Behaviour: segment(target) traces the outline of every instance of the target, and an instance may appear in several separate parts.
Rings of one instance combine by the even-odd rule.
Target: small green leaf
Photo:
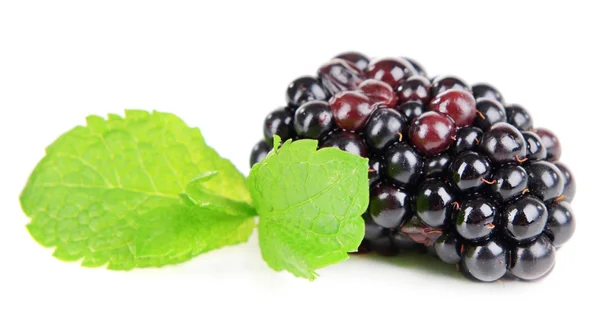
[[[286,270],[297,276],[313,279],[317,276],[314,270],[348,259],[348,252],[356,251],[364,235],[364,223],[361,217],[368,205],[369,199],[368,174],[368,160],[334,148],[326,148],[317,151],[317,141],[309,140],[301,140],[293,142],[287,141],[278,151],[272,151],[264,160],[253,167],[247,181],[260,218],[259,227],[259,241],[263,257],[270,267],[278,271]]]
[[[227,160],[222,158],[206,144],[199,130],[188,126],[173,114],[128,110],[125,118],[110,114],[107,120],[96,116],[88,117],[86,127],[77,127],[64,134],[46,149],[46,155],[35,168],[20,198],[22,207],[31,222],[27,227],[34,238],[42,245],[56,248],[53,255],[62,260],[73,261],[83,259],[82,265],[93,267],[105,265],[112,269],[129,269],[142,266],[159,266],[183,261],[200,253],[225,245],[246,241],[253,228],[251,199],[243,175]],[[189,180],[200,176],[195,182],[203,191],[221,202],[211,207],[211,199],[193,198],[198,195],[185,195]],[[143,256],[138,258],[137,247],[142,248]],[[163,247],[157,248],[154,241],[160,241]]]
[[[234,216],[210,207],[200,207],[190,203],[153,209],[140,218],[143,223],[138,229],[136,236],[136,267],[155,266],[180,263],[188,260],[203,252],[246,241],[254,228],[254,218],[250,216]]]

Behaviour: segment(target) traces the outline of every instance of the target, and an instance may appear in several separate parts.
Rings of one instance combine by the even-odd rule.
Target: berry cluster
[[[558,138],[548,130],[534,127],[530,114],[522,106],[506,104],[501,94],[492,86],[485,84],[470,86],[455,76],[440,76],[429,79],[420,64],[406,58],[387,58],[372,60],[361,54],[352,52],[339,55],[318,69],[318,77],[300,77],[289,85],[286,96],[288,105],[269,114],[264,122],[264,139],[252,149],[251,166],[263,159],[270,150],[274,134],[286,139],[317,139],[321,147],[335,147],[369,159],[370,205],[364,216],[366,229],[361,251],[373,251],[386,255],[395,255],[401,250],[411,248],[432,249],[442,261],[457,265],[467,277],[481,281],[494,281],[508,274],[526,280],[538,279],[552,270],[555,260],[555,250],[569,240],[575,230],[575,220],[569,204],[575,194],[575,182],[569,169],[559,161],[561,148]]]

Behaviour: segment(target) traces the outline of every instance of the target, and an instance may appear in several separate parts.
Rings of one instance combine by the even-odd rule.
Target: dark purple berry
[[[397,109],[400,113],[401,114],[407,118],[408,124],[411,124],[414,119],[419,117],[421,115],[426,111],[423,105],[419,102],[407,102],[398,106]]]
[[[473,125],[485,131],[495,124],[505,122],[507,121],[506,113],[504,107],[500,103],[495,100],[486,98],[481,98],[477,100],[476,108],[479,113],[474,120]]]
[[[294,125],[296,133],[302,138],[318,139],[333,130],[334,126],[333,114],[328,103],[323,101],[312,101],[302,105],[301,107],[296,110],[294,117]]]
[[[448,233],[439,237],[436,241],[434,247],[435,247],[436,255],[444,262],[450,264],[456,264],[460,263],[461,259],[461,244],[459,240],[455,234],[448,234]]]
[[[519,161],[525,158],[526,154],[526,145],[522,134],[513,126],[507,123],[498,123],[494,125],[486,132],[484,134],[480,147],[481,152],[485,154],[495,163],[506,163]]]
[[[490,85],[481,83],[482,84],[476,84],[472,86],[472,92],[475,99],[484,98],[494,99],[502,104],[505,102],[501,94],[497,89]]]
[[[417,216],[426,224],[434,228],[439,228],[444,226],[448,221],[451,215],[454,205],[455,198],[450,189],[444,182],[437,180],[429,180],[421,184],[416,195],[416,202],[415,207]]]
[[[434,97],[443,92],[452,89],[458,89],[467,91],[471,91],[469,87],[463,80],[453,76],[444,75],[438,76],[432,80],[431,92],[431,96]]]
[[[363,217],[365,224],[365,231],[364,240],[375,240],[382,237],[387,235],[387,229],[380,225],[376,224],[368,213],[364,213]]]
[[[322,144],[321,147],[332,147],[337,148],[350,153],[363,157],[367,157],[367,149],[366,145],[362,139],[358,135],[348,132],[342,131],[331,134]]]
[[[310,101],[324,101],[330,98],[329,93],[325,90],[321,84],[316,78],[308,76],[298,78],[291,83],[290,83],[286,92],[286,99],[288,103],[294,106],[299,106]]]
[[[365,127],[364,136],[368,145],[377,150],[382,150],[392,143],[398,142],[407,126],[406,118],[395,110],[390,108],[379,108],[373,112]]]
[[[504,206],[502,214],[502,223],[508,237],[518,242],[522,242],[531,240],[541,234],[543,231],[548,219],[548,212],[546,207],[543,202],[532,196],[526,196]]]
[[[529,113],[520,105],[513,104],[512,105],[508,105],[505,109],[507,117],[507,122],[511,124],[520,130],[530,130],[533,126],[533,122],[531,117]]]
[[[490,163],[486,157],[472,151],[468,151],[461,154],[454,159],[449,168],[449,173],[450,179],[457,188],[464,192],[474,191],[485,184],[484,183],[490,176],[492,171]]]
[[[422,65],[410,58],[404,57],[400,57],[407,61],[412,65],[416,72],[415,71],[415,75],[419,75],[425,77],[427,77],[426,71],[424,69]]]
[[[534,280],[542,277],[552,269],[555,263],[555,249],[550,240],[546,237],[542,235],[530,244],[522,246],[516,246],[511,252],[511,263],[510,270],[511,274],[520,279],[527,280]]]
[[[570,169],[564,164],[560,162],[553,163],[562,173],[564,181],[564,187],[563,194],[566,198],[561,201],[572,202],[576,193],[576,183],[572,173]]]
[[[263,127],[263,131],[264,137],[267,143],[273,143],[273,139],[274,135],[278,135],[283,142],[295,136],[294,127],[294,111],[289,108],[280,108],[266,115]]]
[[[410,101],[418,101],[425,105],[427,105],[431,99],[430,92],[430,83],[428,79],[422,76],[417,75],[409,78],[398,87],[398,99],[400,103],[404,103]]]
[[[562,195],[564,190],[564,182],[562,172],[553,164],[546,161],[535,161],[525,168],[528,174],[528,188],[531,193],[539,197],[544,201],[556,198]]]
[[[466,275],[480,281],[489,282],[495,281],[501,278],[507,271],[508,260],[507,253],[503,246],[494,240],[492,240],[482,245],[478,245],[466,246],[464,252],[462,253],[461,270]]]
[[[576,221],[570,204],[564,201],[554,202],[548,207],[549,215],[547,226],[547,230],[552,240],[554,245],[558,248],[565,244],[570,239],[574,233],[576,225]]]
[[[457,130],[456,139],[452,152],[457,155],[466,151],[475,150],[478,146],[483,136],[483,132],[481,129],[474,127],[464,127]]]
[[[437,155],[426,158],[423,168],[423,177],[428,178],[441,177],[446,175],[449,167],[452,161],[452,159],[446,151]]]
[[[379,184],[371,189],[369,208],[369,214],[375,223],[386,228],[395,228],[403,224],[408,218],[410,214],[409,195],[401,189],[391,185]]]
[[[272,147],[263,140],[262,140],[256,144],[252,149],[250,157],[250,167],[262,161],[272,149]]]
[[[523,167],[515,165],[507,165],[497,169],[493,174],[491,178],[491,183],[489,187],[504,201],[506,201],[522,195],[526,189],[528,184],[528,178],[527,173]]]
[[[385,156],[386,176],[397,183],[405,185],[412,185],[417,181],[420,175],[422,167],[422,158],[411,146],[402,142],[392,144],[386,151]]]
[[[465,239],[473,241],[480,240],[488,237],[494,231],[496,216],[496,208],[489,201],[477,199],[479,200],[469,200],[462,204],[455,223],[457,233]]]
[[[547,158],[547,152],[545,147],[542,143],[541,138],[535,132],[529,131],[522,131],[522,134],[526,142],[527,146],[527,152],[526,157],[530,160],[543,160]]]
[[[547,159],[550,161],[559,161],[562,151],[560,142],[558,138],[554,133],[549,130],[542,128],[538,128],[535,132],[539,135],[541,139],[543,144],[547,151]]]

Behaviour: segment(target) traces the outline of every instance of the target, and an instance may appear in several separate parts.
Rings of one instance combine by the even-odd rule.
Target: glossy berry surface
[[[528,182],[528,178],[526,170],[522,167],[517,165],[507,165],[498,168],[493,174],[491,180],[492,184],[488,187],[504,202],[522,195],[527,188]]]
[[[463,203],[457,216],[456,223],[456,231],[465,239],[473,241],[487,238],[492,232],[495,227],[495,223],[497,211],[494,205],[487,201],[477,199],[479,200],[471,200]]]
[[[416,199],[416,213],[420,220],[431,227],[438,228],[443,226],[447,223],[454,208],[453,202],[456,200],[450,189],[444,182],[437,180],[431,180],[422,183],[417,192]]]
[[[390,107],[394,107],[398,100],[398,98],[391,86],[384,82],[378,80],[372,79],[368,79],[359,84],[358,90],[368,97],[372,105],[381,105]]]
[[[302,138],[317,139],[330,132],[334,127],[333,113],[328,103],[323,101],[312,101],[302,105],[301,107],[297,109],[294,115],[294,125],[296,134]]]
[[[391,144],[398,141],[407,127],[407,121],[400,113],[393,109],[389,108],[378,108],[373,112],[364,129],[364,136],[368,145],[372,148],[379,150],[382,150]]]
[[[521,106],[516,104],[508,105],[505,109],[507,118],[507,122],[511,124],[520,130],[530,130],[533,126],[533,121],[529,113]]]
[[[461,263],[461,270],[468,276],[480,281],[489,282],[495,281],[501,278],[507,272],[508,259],[506,249],[496,241],[492,240],[485,244],[469,246],[465,247]]]
[[[527,147],[527,151],[526,156],[529,160],[543,160],[547,158],[547,151],[545,147],[542,143],[541,139],[537,133],[530,131],[522,131],[522,134],[526,142]]]
[[[454,159],[449,168],[449,174],[452,182],[458,189],[464,192],[473,191],[486,184],[483,182],[488,179],[492,172],[491,164],[487,158],[476,152],[468,151],[461,154]]]
[[[456,134],[456,126],[451,118],[443,114],[435,112],[426,112],[414,120],[409,130],[409,137],[414,146],[422,153],[426,155],[433,155],[446,150],[452,145]]]
[[[422,168],[423,160],[421,156],[408,144],[399,142],[392,145],[386,150],[385,155],[386,176],[397,183],[404,185],[411,185],[415,184],[419,177]]]
[[[367,78],[379,80],[385,82],[395,89],[406,80],[406,79],[415,74],[416,71],[408,61],[400,58],[383,58],[372,61],[369,65],[366,71]]]
[[[534,280],[542,277],[552,269],[555,263],[555,249],[550,240],[544,236],[541,237],[528,245],[520,246],[516,246],[511,252],[511,265],[510,270],[511,274],[520,279],[527,280]]]
[[[346,91],[336,94],[330,101],[330,107],[333,113],[334,119],[338,127],[347,130],[359,130],[367,122],[372,110],[372,106],[368,97],[360,92],[352,91]]]
[[[400,104],[396,109],[407,119],[409,125],[410,124],[411,124],[413,120],[417,118],[421,115],[426,111],[424,106],[419,102],[413,102],[415,101],[411,102],[408,102]]]
[[[437,155],[433,156],[427,158],[423,166],[422,175],[426,178],[443,177],[447,175],[449,166],[452,162],[452,157],[446,151]]]
[[[404,57],[400,57],[402,58],[410,63],[415,70],[416,72],[413,74],[422,76],[427,78],[427,74],[424,68],[421,64],[410,58]]]
[[[470,126],[473,122],[476,116],[476,103],[471,93],[464,90],[454,89],[450,89],[439,94],[430,102],[429,106],[430,110],[445,114],[451,117],[455,122],[456,126],[461,127]]]
[[[507,121],[506,113],[504,107],[500,103],[492,99],[482,98],[477,100],[476,106],[476,110],[479,112],[477,116],[474,120],[473,125],[485,131],[486,131],[492,127],[495,124]]]
[[[359,69],[353,64],[341,59],[333,59],[321,67],[318,71],[318,76],[323,86],[327,89],[330,94],[335,94],[342,91],[355,90],[364,79],[363,75]]]
[[[576,221],[570,204],[564,201],[552,203],[548,208],[549,213],[548,218],[547,229],[554,245],[558,248],[565,244],[574,234],[576,225]]]
[[[336,59],[341,59],[351,63],[355,65],[360,71],[364,72],[368,66],[370,61],[368,57],[363,54],[356,52],[346,52],[333,57]]]
[[[459,240],[455,234],[444,234],[437,239],[434,245],[435,251],[437,256],[444,262],[450,264],[458,264],[461,260],[461,245]]]
[[[503,212],[503,227],[507,230],[508,236],[518,242],[528,241],[542,233],[547,222],[548,218],[548,212],[546,207],[543,202],[534,197],[527,196],[510,203],[505,206]]]
[[[332,147],[337,148],[342,150],[359,156],[366,157],[367,155],[367,149],[366,145],[362,139],[358,135],[348,132],[342,131],[331,134],[322,144],[322,147]]]
[[[494,99],[502,104],[504,103],[503,97],[499,91],[494,87],[488,84],[480,83],[481,84],[476,84],[471,87],[472,92],[475,99],[484,98]]]
[[[574,198],[576,193],[576,183],[573,174],[569,168],[565,164],[560,162],[553,163],[562,173],[564,184],[563,194],[566,198],[561,201],[571,202]]]
[[[455,143],[452,149],[453,154],[457,155],[461,153],[466,151],[475,150],[478,146],[483,136],[483,132],[481,129],[474,127],[464,127],[457,130],[456,139]]]
[[[470,91],[469,86],[461,79],[457,77],[447,75],[437,76],[437,77],[433,79],[431,89],[431,93],[432,97],[436,97],[439,94],[447,90],[453,89],[457,89],[461,90]]]
[[[546,201],[559,197],[563,194],[564,186],[564,180],[561,171],[552,163],[544,161],[537,161],[531,163],[526,169],[528,176],[528,188],[531,193]]]
[[[540,136],[543,144],[547,151],[547,159],[550,161],[557,161],[560,159],[562,151],[561,144],[557,136],[551,131],[547,129],[542,128],[538,128],[535,132]]]
[[[416,101],[420,102],[425,105],[427,105],[431,99],[430,92],[430,83],[428,79],[422,76],[411,76],[398,87],[398,99],[400,103],[404,103],[410,101]]]
[[[505,163],[518,161],[524,159],[526,155],[526,145],[522,134],[513,126],[506,123],[497,123],[490,128],[484,135],[480,145],[481,152],[485,154],[495,163]]]
[[[279,108],[266,116],[263,126],[263,130],[264,138],[267,143],[273,143],[273,139],[274,135],[278,135],[281,139],[283,141],[291,138],[295,135],[293,122],[294,116],[294,111],[288,108]]]
[[[289,105],[299,106],[307,102],[317,100],[324,101],[329,99],[330,95],[316,78],[308,76],[298,78],[291,83],[289,85],[286,92],[286,99]]]
[[[408,194],[399,188],[389,185],[381,184],[374,187],[371,192],[369,207],[369,213],[374,222],[379,225],[386,228],[396,228],[406,221],[410,214],[410,207]]]
[[[262,161],[272,149],[272,147],[263,140],[262,140],[256,144],[252,149],[250,157],[250,167]]]

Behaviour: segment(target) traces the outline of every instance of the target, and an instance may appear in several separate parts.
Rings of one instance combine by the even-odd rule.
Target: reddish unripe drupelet
[[[344,91],[336,94],[330,101],[330,105],[336,124],[341,128],[347,130],[359,130],[367,121],[371,113],[373,107],[368,97],[363,93],[356,91]]]
[[[456,133],[456,126],[454,121],[446,115],[438,112],[431,111],[423,114],[414,120],[409,130],[409,136],[414,146],[422,153],[426,155],[433,155],[444,151],[448,149],[454,141]]]
[[[369,79],[362,82],[359,86],[357,90],[365,94],[373,105],[384,105],[389,107],[393,107],[397,104],[398,99],[392,87],[388,84],[382,81],[373,79]]]
[[[430,102],[429,107],[432,111],[440,112],[449,116],[455,121],[456,126],[463,127],[471,125],[475,119],[477,111],[476,106],[476,102],[471,93],[460,89],[451,89],[443,92],[438,95]]]
[[[408,78],[416,73],[416,71],[410,63],[404,59],[398,58],[383,58],[371,62],[366,71],[367,78],[380,80],[385,82],[395,89]]]

